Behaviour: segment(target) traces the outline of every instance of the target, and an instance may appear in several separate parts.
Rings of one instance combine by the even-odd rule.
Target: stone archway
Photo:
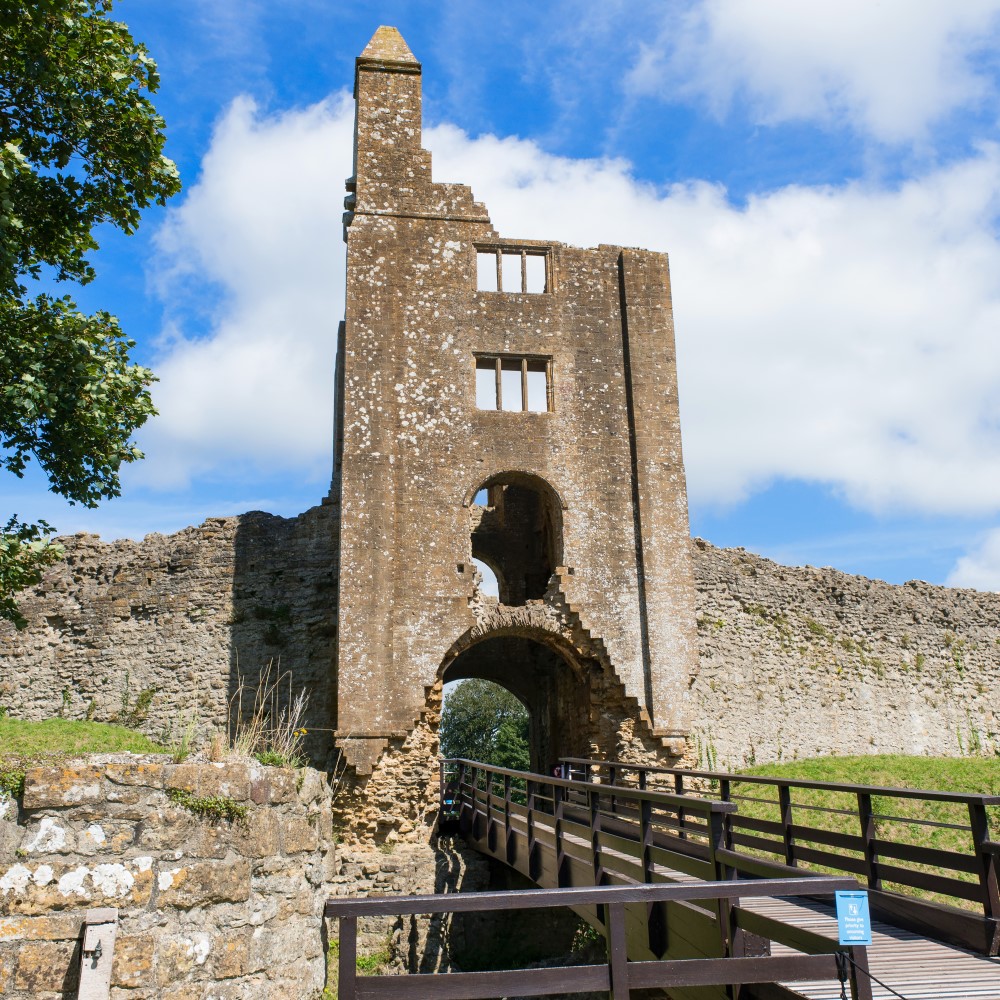
[[[561,643],[551,633],[523,628],[509,628],[495,630],[457,644],[446,658],[440,675],[443,682],[479,677],[505,687],[527,708],[530,718],[531,770],[548,772],[561,756],[584,756],[590,749],[591,665]]]

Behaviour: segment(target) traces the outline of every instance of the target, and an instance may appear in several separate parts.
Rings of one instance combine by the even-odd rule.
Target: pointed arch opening
[[[497,577],[500,603],[515,606],[543,598],[553,571],[563,562],[563,535],[562,504],[557,494],[545,480],[526,472],[505,472],[494,475],[475,488],[471,501],[472,519],[471,541],[472,557],[488,565]]]

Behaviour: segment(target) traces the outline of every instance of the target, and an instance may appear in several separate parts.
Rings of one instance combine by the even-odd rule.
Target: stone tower
[[[681,752],[688,719],[687,692],[697,665],[692,576],[667,257],[659,253],[601,245],[594,249],[500,237],[467,186],[433,182],[430,155],[421,145],[421,67],[395,28],[380,27],[357,61],[354,175],[348,182],[346,318],[339,333],[336,452],[332,499],[340,501],[340,584],[335,709],[338,741],[359,774],[369,773],[387,747],[415,729],[440,681],[477,676],[503,683],[531,712],[533,766],[546,768],[559,755]],[[474,558],[491,568],[498,579],[499,600],[484,594]]]

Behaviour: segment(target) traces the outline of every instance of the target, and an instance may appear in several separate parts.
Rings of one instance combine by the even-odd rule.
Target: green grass
[[[3,718],[0,721],[0,758],[14,757],[29,761],[55,755],[75,755],[85,753],[98,753],[130,751],[136,753],[163,753],[165,749],[138,732],[116,725],[93,722],[53,719],[37,722]]]
[[[1000,795],[1000,757],[973,757],[953,758],[887,756],[827,757],[764,765],[746,769],[740,773],[818,781],[989,794]]]
[[[1000,760],[996,758],[941,758],[898,756],[819,758],[785,763],[755,766],[740,773],[811,781],[1000,795]],[[974,851],[966,804],[906,799],[887,794],[872,796],[878,839],[951,851],[968,856]],[[791,789],[793,823],[857,836],[860,832],[856,795],[837,790]],[[731,789],[741,815],[773,821],[780,820],[775,787],[734,781]],[[981,909],[975,902],[887,883],[884,888],[972,909]],[[977,880],[974,875],[913,864],[886,857],[885,863],[913,870],[946,874],[971,883]],[[1000,837],[1000,807],[988,807],[991,837]],[[799,845],[824,849],[801,835],[796,838]],[[860,858],[860,852],[838,851],[842,856]],[[836,870],[817,865],[811,869],[825,873]]]

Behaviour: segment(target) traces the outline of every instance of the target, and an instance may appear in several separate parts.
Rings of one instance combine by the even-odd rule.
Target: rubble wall
[[[832,754],[903,753],[953,756],[1000,753],[1000,594],[945,588],[914,580],[900,586],[824,568],[782,566],[741,549],[720,549],[698,539],[693,543],[698,591],[699,673],[692,686],[695,699],[693,748],[702,766],[734,768],[750,764]]]
[[[64,539],[68,555],[21,602],[30,626],[22,632],[0,623],[0,706],[17,718],[116,718],[127,689],[132,707],[143,690],[155,688],[142,729],[160,737],[194,713],[204,727],[224,726],[238,668],[249,675],[272,659],[310,691],[309,751],[325,761],[333,720],[333,647],[336,636],[336,550],[328,507],[319,507],[293,520],[257,514],[213,520],[174,535],[106,544],[89,535]],[[690,680],[694,722],[688,757],[719,767],[825,754],[898,752],[958,755],[1000,751],[1000,594],[940,587],[917,581],[898,586],[826,569],[782,566],[741,549],[722,549],[700,540],[691,543],[697,584],[698,672]],[[391,752],[379,769],[393,780],[374,779],[380,802],[371,801],[358,818],[385,834],[400,780],[433,771],[434,735],[421,723],[411,735],[389,742],[414,762],[401,773]],[[405,836],[425,823],[428,804],[414,799],[392,823]],[[434,693],[426,717],[434,721],[439,694]]]
[[[16,718],[35,720],[56,717],[126,722],[169,745],[192,719],[204,737],[212,728],[224,728],[238,705],[241,679],[244,684],[244,709],[253,701],[259,674],[271,667],[271,680],[283,674],[282,697],[303,687],[309,691],[307,750],[322,761],[331,741],[332,665],[336,631],[337,559],[335,506],[320,506],[290,520],[255,511],[238,517],[214,518],[169,536],[151,534],[141,541],[102,542],[98,536],[82,534],[60,539],[67,553],[19,603],[30,624],[22,631],[0,621],[0,707]]]

